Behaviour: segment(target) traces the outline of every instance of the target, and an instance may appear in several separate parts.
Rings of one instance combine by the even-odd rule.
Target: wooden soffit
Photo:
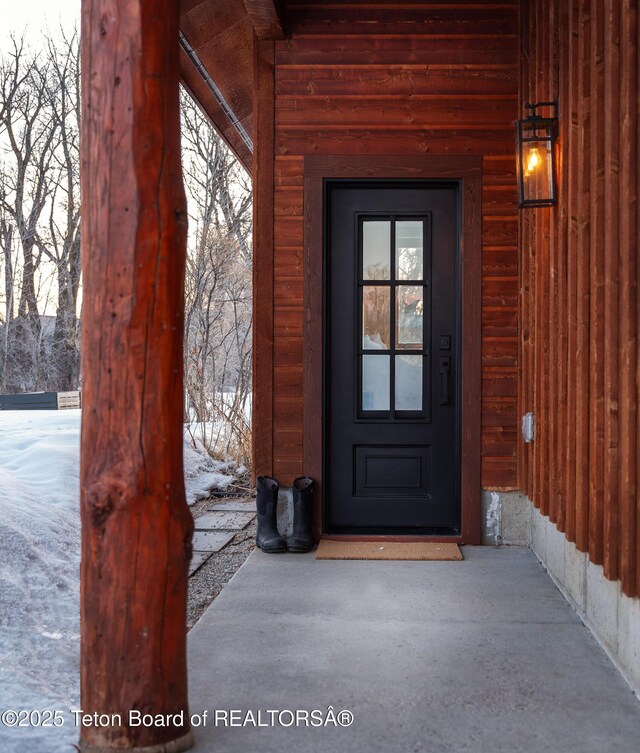
[[[180,62],[182,83],[207,114],[214,126],[247,170],[251,173],[253,157],[253,46],[254,35],[259,39],[282,39],[284,35],[278,3],[273,0],[182,0],[180,6],[180,23],[181,41]]]

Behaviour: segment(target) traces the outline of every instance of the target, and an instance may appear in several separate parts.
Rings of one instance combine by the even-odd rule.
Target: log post
[[[186,750],[191,744],[187,699],[186,646],[186,601],[193,521],[185,501],[183,474],[183,298],[187,217],[180,158],[178,36],[178,0],[82,0],[82,256],[84,276],[82,336],[83,409],[81,460],[82,561],[81,568],[81,707],[85,715],[80,726],[80,749],[87,753],[126,750],[166,753]],[[136,725],[135,712],[161,716],[150,726]],[[92,722],[93,715],[108,715]]]

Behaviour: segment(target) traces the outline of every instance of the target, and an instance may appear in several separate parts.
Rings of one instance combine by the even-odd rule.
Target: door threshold
[[[381,534],[377,535],[365,534],[329,534],[325,533],[320,535],[320,540],[351,542],[374,542],[415,543],[425,542],[440,543],[454,543],[460,545],[465,544],[461,535],[446,536],[440,535],[389,535]]]

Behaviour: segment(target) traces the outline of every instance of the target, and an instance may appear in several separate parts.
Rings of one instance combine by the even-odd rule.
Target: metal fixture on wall
[[[525,443],[530,443],[534,441],[535,435],[535,430],[534,415],[531,411],[522,416],[521,429],[522,436]]]
[[[531,113],[525,118],[516,122],[519,207],[531,207],[552,206],[556,203],[557,193],[555,143],[557,135],[557,101],[528,104],[524,107]],[[548,108],[553,110],[553,117],[544,117],[537,114],[537,108]]]

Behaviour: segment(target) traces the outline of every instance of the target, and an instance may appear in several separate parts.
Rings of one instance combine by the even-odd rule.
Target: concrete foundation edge
[[[532,506],[526,495],[518,491],[503,492],[483,490],[481,494],[482,524],[482,544],[487,545],[499,546],[503,545],[516,546],[528,546],[531,517]]]
[[[619,581],[612,581],[605,578],[602,567],[590,562],[586,553],[580,552],[550,520],[531,505],[531,519],[529,545],[554,582],[624,678],[636,696],[640,701],[640,599],[628,597],[622,593]]]
[[[529,531],[531,523],[531,505],[527,497],[519,491],[504,492],[482,491],[481,495],[482,515],[482,544],[500,546],[498,545],[529,546]],[[291,487],[279,487],[277,512],[278,528],[281,534],[286,537],[291,536],[293,523],[293,495]]]

